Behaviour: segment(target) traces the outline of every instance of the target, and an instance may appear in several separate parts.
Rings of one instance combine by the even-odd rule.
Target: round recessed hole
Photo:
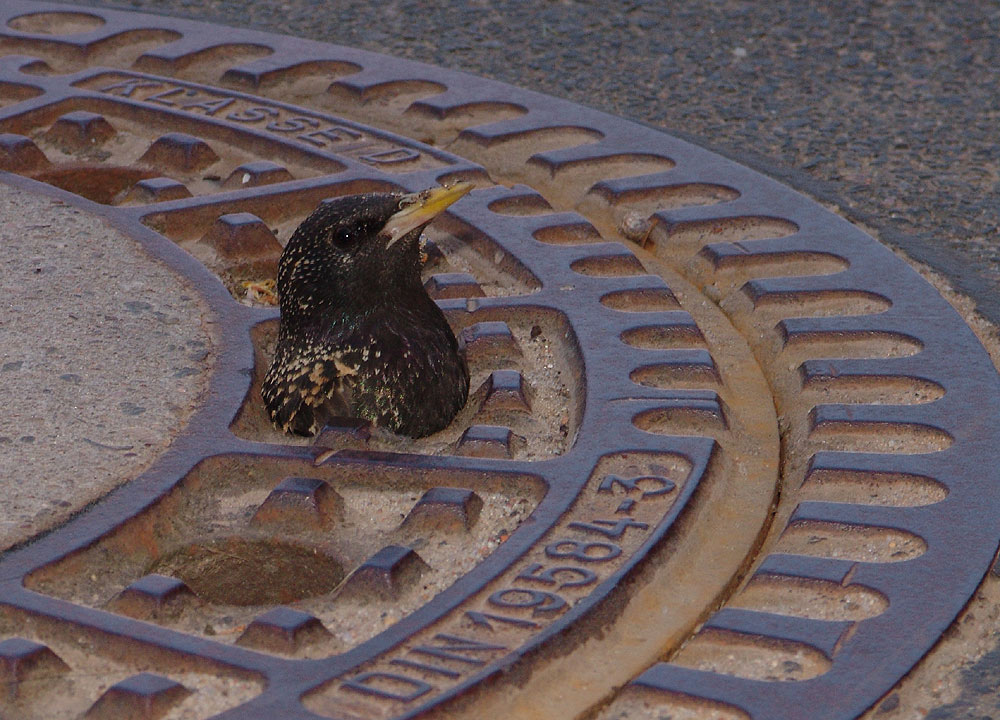
[[[276,540],[250,540],[234,537],[187,544],[155,563],[147,572],[180,578],[202,599],[208,602],[235,606],[283,604],[331,592],[345,576],[343,567],[337,560],[312,548]]]
[[[110,205],[123,192],[141,180],[156,176],[156,172],[148,169],[131,167],[77,165],[51,168],[35,174],[33,178],[101,204]]]

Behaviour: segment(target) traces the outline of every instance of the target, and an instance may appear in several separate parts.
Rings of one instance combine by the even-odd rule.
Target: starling
[[[307,436],[317,433],[331,417],[359,417],[404,436],[423,437],[444,428],[465,404],[469,389],[469,374],[464,354],[443,314],[421,284],[420,234],[429,222],[473,187],[464,182],[412,194],[376,193],[348,196],[325,201],[295,230],[281,256],[277,274],[280,320],[275,356],[262,384],[262,396],[272,422],[284,432]]]

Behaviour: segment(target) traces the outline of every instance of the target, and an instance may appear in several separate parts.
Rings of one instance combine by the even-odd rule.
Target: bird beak
[[[412,231],[427,224],[447,208],[474,188],[473,183],[462,181],[446,187],[437,187],[405,196],[401,200],[402,209],[390,217],[380,234],[388,238],[387,248]]]

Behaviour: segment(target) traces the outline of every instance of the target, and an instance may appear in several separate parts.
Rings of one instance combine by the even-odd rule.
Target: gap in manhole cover
[[[4,539],[0,650],[8,682],[3,711],[22,717],[122,717],[138,701],[158,717],[379,717],[446,716],[849,718],[871,706],[923,657],[967,601],[990,564],[999,500],[985,481],[998,431],[969,413],[998,401],[997,373],[973,331],[925,279],[859,229],[772,180],[649,128],[489,81],[346,48],[184,21],[103,10],[79,13],[11,1],[0,10],[0,162],[12,201],[104,219],[175,274],[206,309],[200,364],[173,369],[177,382],[197,375],[202,389],[175,399],[181,425],[164,429],[142,470],[118,470],[110,484],[82,485],[65,499],[73,520],[18,546],[41,528]],[[467,345],[472,380],[469,402],[447,429],[416,442],[353,424],[326,427],[316,439],[289,439],[269,426],[258,394],[278,328],[272,285],[278,257],[293,230],[323,199],[372,190],[414,191],[460,179],[476,187],[427,230],[422,280]],[[155,348],[167,318],[151,298],[125,301],[150,320],[133,332]],[[141,424],[145,407],[122,401],[119,410]],[[89,440],[108,452],[133,448]]]

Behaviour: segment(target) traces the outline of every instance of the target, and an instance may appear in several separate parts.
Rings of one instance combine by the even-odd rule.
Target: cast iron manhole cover
[[[931,285],[890,251],[831,212],[763,176],[654,130],[545,96],[439,69],[324,44],[159,17],[11,1],[0,7],[0,161],[11,183],[56,195],[85,213],[103,217],[196,286],[212,315],[214,364],[207,391],[181,433],[145,471],[56,529],[2,555],[0,626],[5,715],[31,717],[181,717],[261,718],[574,717],[850,718],[870,707],[928,651],[973,593],[992,560],[997,534],[997,373],[974,333]],[[478,186],[430,230],[426,285],[469,342],[474,396],[450,429],[419,442],[394,441],[349,427],[328,427],[315,443],[290,443],[266,423],[257,391],[276,330],[276,311],[263,302],[282,241],[326,197],[377,189],[417,190],[458,178]]]

